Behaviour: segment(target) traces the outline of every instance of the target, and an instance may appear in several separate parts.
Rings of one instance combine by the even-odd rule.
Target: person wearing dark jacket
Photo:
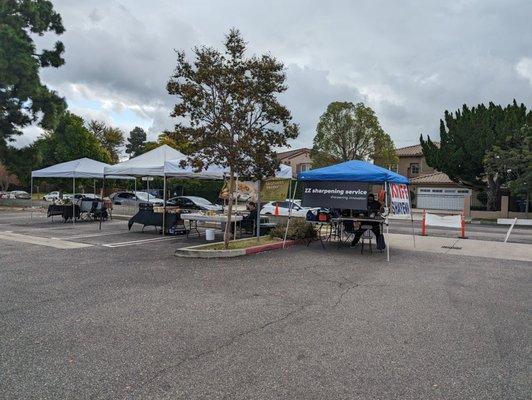
[[[376,218],[383,211],[383,207],[381,203],[375,199],[374,195],[370,193],[368,196],[368,202],[367,207],[368,213],[370,218]],[[384,239],[380,230],[380,223],[376,221],[374,222],[364,222],[363,225],[370,225],[371,229],[375,236],[378,244],[377,248],[380,250],[384,249],[385,247]],[[355,232],[354,238],[350,246],[356,246],[360,239],[366,229],[362,229],[362,223]]]

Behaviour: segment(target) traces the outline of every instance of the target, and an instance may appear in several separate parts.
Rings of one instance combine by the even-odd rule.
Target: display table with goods
[[[163,218],[164,220],[164,232],[168,234],[175,235],[187,233],[182,218],[181,220],[182,210],[174,207],[167,207],[166,214],[164,214],[164,207],[154,207],[150,204],[146,203],[141,203],[139,206],[139,211],[128,221],[128,229],[130,230],[133,224],[137,223],[143,225],[142,231],[147,226],[152,226],[159,230],[163,231]]]
[[[369,217],[346,217],[332,218],[331,221],[334,226],[333,230],[337,231],[338,237],[338,245],[345,244],[353,239],[358,229],[362,230],[362,234],[367,231],[372,230],[374,232],[378,250],[382,250],[385,248],[383,235],[384,229],[384,224],[388,222],[386,219],[379,215],[373,218]],[[364,241],[361,247],[361,253],[364,249]],[[375,226],[379,226],[379,230],[375,230]],[[377,235],[375,231],[379,232]],[[371,240],[370,243],[370,250],[371,246]]]
[[[73,206],[72,204],[49,204],[47,212],[47,217],[52,217],[52,221],[54,216],[61,216],[65,222],[72,219],[73,215],[78,220],[80,216],[80,208],[77,204]]]
[[[319,241],[324,248],[324,242],[335,240],[339,246],[352,240],[355,234],[358,229],[367,230],[371,230],[377,223],[381,235],[384,230],[384,226],[386,219],[381,215],[376,215],[372,214],[369,216],[362,214],[358,216],[340,217],[334,217],[328,212],[318,212],[316,219],[306,221],[313,225],[317,235],[306,243],[308,247],[312,241]],[[381,240],[377,236],[376,239]]]
[[[188,227],[187,238],[190,231],[195,230],[198,236],[201,236],[198,228],[198,222],[205,224],[210,223],[221,223],[223,227],[228,221],[228,216],[225,214],[217,214],[213,212],[207,212],[203,213],[193,213],[183,214],[182,217],[183,221],[188,221]],[[231,219],[231,223],[239,222],[243,220],[243,215],[232,215]],[[240,234],[242,234],[242,228],[240,224]]]

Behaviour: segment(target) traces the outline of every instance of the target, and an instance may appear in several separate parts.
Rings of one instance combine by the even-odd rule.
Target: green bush
[[[316,237],[316,232],[312,224],[302,219],[291,219],[287,235],[287,239],[292,240],[296,240],[307,239]],[[279,223],[275,228],[270,231],[270,236],[275,237],[284,238],[286,227],[286,223]]]

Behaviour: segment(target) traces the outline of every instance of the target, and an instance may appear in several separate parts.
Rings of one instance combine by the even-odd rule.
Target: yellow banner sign
[[[287,197],[290,181],[289,179],[269,179],[262,182],[261,186],[260,197],[261,202],[276,201],[284,201]]]

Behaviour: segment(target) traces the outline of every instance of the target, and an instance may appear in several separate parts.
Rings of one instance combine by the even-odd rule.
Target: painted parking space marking
[[[123,235],[127,233],[127,231],[120,231],[118,232],[105,232],[91,233],[75,235],[62,237],[52,237],[52,239],[61,239],[65,240],[78,239],[90,238],[95,237],[105,236],[116,235]]]
[[[0,240],[14,241],[15,242],[32,244],[56,248],[59,249],[75,249],[88,247],[92,247],[94,245],[83,243],[71,242],[59,239],[48,238],[15,233],[9,231],[0,232]]]
[[[162,237],[156,238],[142,239],[123,242],[104,244],[101,245],[104,247],[114,248],[117,247],[122,247],[135,245],[150,244],[154,242],[161,241],[165,241],[174,239],[174,240],[178,238],[174,237],[170,236],[171,237]]]

